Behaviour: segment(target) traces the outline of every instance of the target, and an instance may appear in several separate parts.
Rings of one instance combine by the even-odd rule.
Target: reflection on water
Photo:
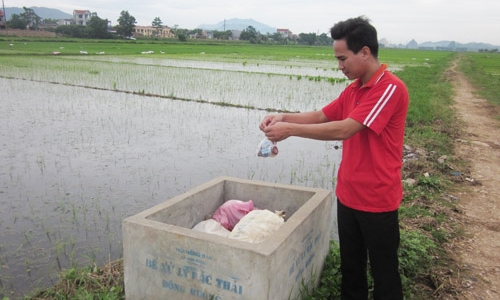
[[[331,189],[341,154],[336,143],[293,138],[279,143],[280,154],[274,158],[256,157],[257,145],[263,137],[257,126],[264,115],[262,111],[149,97],[52,84],[0,78],[2,89],[0,109],[0,243],[0,296],[19,296],[35,288],[57,283],[59,270],[75,266],[85,266],[94,261],[99,265],[122,256],[121,223],[123,219],[221,175]]]

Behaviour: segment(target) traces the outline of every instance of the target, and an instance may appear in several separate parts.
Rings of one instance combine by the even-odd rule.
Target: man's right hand
[[[264,128],[273,125],[278,122],[282,122],[283,120],[283,115],[281,114],[273,114],[271,115],[267,115],[261,122],[259,127],[261,131],[264,131]]]

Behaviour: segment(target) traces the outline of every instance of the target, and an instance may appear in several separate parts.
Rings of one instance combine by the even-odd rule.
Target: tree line
[[[42,29],[52,31],[59,35],[67,37],[78,38],[112,39],[115,38],[131,38],[135,32],[136,20],[128,11],[122,11],[117,21],[117,25],[111,28],[109,19],[101,19],[96,13],[92,13],[90,20],[84,25],[71,24],[69,25],[58,25],[58,21],[54,19],[43,19],[36,14],[31,8],[23,7],[24,12],[19,14],[13,14],[7,23],[7,27],[15,29],[36,30]],[[319,35],[315,33],[301,33],[297,36],[284,36],[279,33],[263,34],[258,31],[252,26],[249,26],[241,32],[239,39],[253,43],[297,44],[312,45],[332,45],[332,40],[327,34],[323,33]],[[186,41],[190,38],[206,38],[203,35],[203,30],[198,28],[193,30],[178,28],[176,24],[172,30],[175,37],[182,41]],[[220,40],[229,40],[234,38],[232,30],[222,31],[212,31],[212,38]],[[169,26],[164,26],[162,21],[159,17],[155,17],[150,25],[156,29],[151,38],[157,38],[161,29]]]

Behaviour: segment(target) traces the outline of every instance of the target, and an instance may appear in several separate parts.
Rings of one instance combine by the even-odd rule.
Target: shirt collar
[[[384,74],[387,68],[387,64],[381,64],[381,66],[379,68],[366,85],[363,86],[367,88],[374,86],[380,80]],[[352,86],[354,88],[361,88],[362,86],[362,85],[361,79],[358,78]]]

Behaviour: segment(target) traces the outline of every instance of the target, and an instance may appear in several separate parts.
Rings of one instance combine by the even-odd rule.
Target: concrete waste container
[[[126,218],[123,222],[123,246],[125,286],[126,299],[137,300],[211,299],[220,300],[239,299],[266,300],[296,299],[304,283],[318,285],[325,258],[328,253],[332,219],[333,197],[329,190],[302,187],[227,177],[219,177],[133,216]],[[274,233],[259,244],[255,244],[192,230],[193,226],[204,220],[206,215],[213,212],[226,201],[231,199],[252,200],[256,208],[285,211],[287,216],[286,222]]]

